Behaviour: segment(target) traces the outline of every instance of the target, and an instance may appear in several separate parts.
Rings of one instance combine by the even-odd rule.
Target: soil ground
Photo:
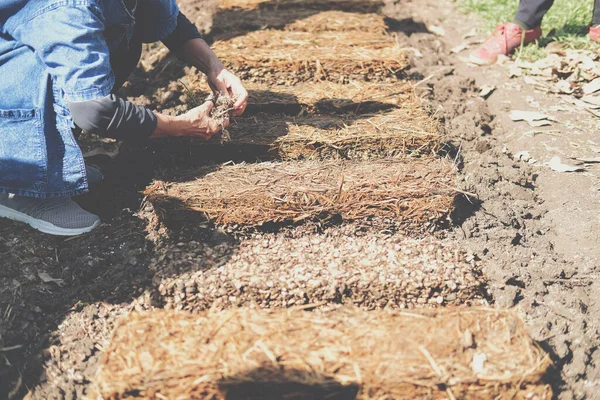
[[[598,129],[593,116],[570,113],[556,116],[563,122],[557,135],[523,135],[524,128],[506,117],[508,109],[523,109],[532,99],[549,108],[561,99],[537,92],[519,80],[510,80],[503,67],[471,68],[450,51],[478,23],[454,11],[452,3],[432,0],[388,1],[383,12],[395,22],[390,27],[401,47],[410,49],[412,66],[408,75],[420,83],[415,87],[434,116],[440,118],[448,153],[457,159],[461,189],[477,196],[458,196],[451,228],[436,233],[437,239],[470,252],[484,271],[490,302],[505,307],[517,307],[530,328],[531,335],[551,354],[556,367],[549,377],[558,399],[600,399],[600,302],[596,299],[600,288],[598,193],[599,167],[590,167],[585,174],[562,174],[514,160],[513,154],[526,149],[537,159],[548,161],[553,155],[586,155]],[[214,247],[227,258],[241,245],[239,238],[207,224],[187,225],[160,231],[150,229],[145,216],[152,215],[142,193],[154,177],[177,163],[201,164],[183,151],[169,157],[157,146],[123,147],[116,160],[100,155],[89,159],[103,168],[107,180],[81,201],[105,220],[104,225],[92,234],[70,239],[52,238],[3,220],[0,226],[0,398],[69,399],[83,398],[116,319],[134,308],[146,308],[152,301],[152,276],[149,266],[164,246],[185,243],[186,251],[194,252],[194,242]],[[124,93],[140,103],[174,112],[180,111],[183,91],[176,81],[191,72],[161,50],[149,46],[144,68],[138,69]],[[214,5],[208,1],[183,1],[182,7],[191,19],[208,32]],[[278,232],[288,238],[308,237],[327,228],[311,225]],[[498,88],[487,100],[479,96],[479,87],[492,84]],[[240,150],[238,160],[251,160],[255,156]],[[375,228],[361,228],[364,234]],[[346,233],[356,228],[344,227]]]

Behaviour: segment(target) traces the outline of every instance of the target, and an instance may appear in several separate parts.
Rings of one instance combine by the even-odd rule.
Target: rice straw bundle
[[[343,308],[323,313],[297,310],[254,310],[240,309],[197,315],[159,311],[130,315],[116,329],[93,384],[97,393],[106,400],[129,399],[331,399],[516,399],[551,400],[552,390],[541,379],[550,364],[549,357],[530,338],[522,321],[512,311],[484,308],[465,308],[415,312],[362,311],[351,308]]]
[[[319,158],[370,159],[412,156],[432,155],[438,151],[440,142],[436,122],[419,112],[413,113],[414,109],[409,109],[371,116],[366,116],[361,119],[351,116],[309,115],[299,118],[261,114],[240,119],[230,128],[231,144],[253,146],[270,146],[277,157],[286,159]],[[416,118],[410,119],[411,114]]]
[[[249,226],[258,226],[267,222],[284,223],[299,222],[304,220],[327,219],[337,215],[347,221],[376,217],[389,219],[401,226],[418,230],[430,229],[431,225],[447,216],[451,209],[456,191],[453,187],[454,173],[453,164],[443,160],[413,160],[389,162],[348,162],[326,161],[280,162],[224,166],[215,172],[209,167],[200,168],[177,178],[178,182],[167,183],[158,181],[145,191],[147,198],[164,217],[173,217],[183,210],[203,214],[207,219],[223,225],[239,224]]]
[[[283,9],[275,8],[257,9],[221,9],[213,16],[213,32],[219,32],[230,33],[248,30],[271,29],[283,29],[287,31],[316,32],[342,32],[346,31],[363,32],[370,32],[384,34],[387,28],[384,17],[377,14],[369,14],[340,11],[322,11],[300,8]]]
[[[294,115],[298,115],[302,109],[312,112],[356,113],[355,114],[374,112],[399,107],[411,111],[411,118],[420,113],[423,117],[427,115],[421,107],[420,102],[414,95],[412,85],[408,82],[391,84],[385,83],[352,82],[345,84],[324,81],[322,82],[300,83],[292,87],[282,86],[271,86],[254,83],[249,83],[245,86],[249,93],[249,112],[282,113]]]
[[[289,32],[274,30],[265,30],[251,33],[228,41],[222,40],[216,42],[213,47],[216,54],[234,71],[243,79],[251,81],[269,81],[288,85],[310,80],[324,80],[338,82],[353,80],[379,81],[400,76],[402,72],[409,64],[406,57],[392,39],[384,35],[366,32],[358,35],[354,32],[322,32],[317,34],[305,32]]]
[[[383,0],[219,0],[219,9],[239,8],[246,9],[261,8],[265,9],[270,8],[288,9],[293,8],[298,8],[324,10],[333,10],[331,9],[350,11],[375,12],[383,6]]]
[[[377,14],[354,13],[341,11],[325,11],[302,19],[298,18],[293,22],[286,25],[284,29],[287,31],[313,32],[335,32],[354,31],[363,33],[370,32],[384,34],[387,28],[384,17]]]

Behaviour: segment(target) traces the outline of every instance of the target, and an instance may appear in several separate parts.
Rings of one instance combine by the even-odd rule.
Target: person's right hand
[[[213,102],[209,101],[191,110],[180,116],[189,122],[191,128],[188,136],[196,136],[208,140],[215,134],[229,126],[230,122],[228,118],[221,124],[210,117],[210,113],[214,106]]]
[[[219,123],[210,117],[210,113],[215,104],[209,101],[177,117],[172,117],[156,113],[157,119],[157,127],[151,138],[162,138],[170,136],[178,136],[199,137],[205,140],[209,140],[216,133],[229,126],[230,122],[228,118],[221,123]]]

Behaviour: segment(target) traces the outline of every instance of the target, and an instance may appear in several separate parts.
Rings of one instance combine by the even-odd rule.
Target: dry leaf
[[[423,56],[423,55],[417,48],[411,47],[407,47],[409,48],[401,48],[398,50],[403,51],[409,51],[413,53],[417,58],[422,58]]]
[[[528,151],[521,151],[517,153],[513,156],[514,161],[515,160],[521,160],[526,162],[530,160],[531,158],[531,157]]]
[[[574,90],[572,83],[566,80],[559,80],[554,86],[558,89],[559,93],[571,94],[575,91]]]
[[[584,157],[582,158],[575,158],[575,160],[580,161],[586,163],[600,163],[600,157]]]
[[[566,164],[561,162],[561,160],[559,156],[554,156],[547,165],[553,170],[557,172],[575,172],[582,171],[585,169],[581,166],[578,166]]]
[[[551,117],[543,113],[532,111],[511,110],[509,114],[509,118],[513,121],[529,121],[527,122],[545,120],[553,117]]]
[[[429,27],[428,25],[428,30],[438,36],[442,36],[442,37],[446,35],[445,29],[439,26],[434,25],[430,25]]]
[[[450,51],[451,54],[454,53],[456,54],[461,52],[465,50],[469,47],[469,45],[463,43],[452,48]]]
[[[480,91],[479,96],[485,99],[486,99],[496,90],[496,86],[482,86]]]
[[[600,78],[597,78],[582,87],[583,92],[587,95],[594,93],[600,90]]]
[[[528,125],[535,128],[537,127],[550,126],[551,124],[552,123],[548,120],[536,120],[534,121],[527,121]]]
[[[590,104],[595,107],[600,107],[600,96],[585,95],[580,99],[586,103]]]
[[[478,28],[472,28],[469,32],[465,33],[462,37],[463,39],[467,39],[476,36],[478,34],[477,29]]]
[[[53,278],[51,275],[46,272],[41,271],[43,272],[38,272],[38,277],[45,283],[54,283],[61,287],[64,285],[64,280],[62,279]]]

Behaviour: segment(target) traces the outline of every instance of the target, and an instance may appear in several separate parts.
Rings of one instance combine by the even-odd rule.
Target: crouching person
[[[218,124],[210,118],[211,103],[207,103],[178,117],[163,115],[133,104],[114,95],[140,60],[142,43],[161,41],[179,57],[205,73],[212,90],[238,98],[232,114],[241,115],[246,108],[247,93],[239,79],[227,70],[204,41],[196,28],[179,10],[174,0],[0,0],[0,216],[26,223],[43,232],[56,235],[77,235],[91,231],[101,222],[97,216],[82,209],[72,198],[88,191],[90,181],[102,179],[101,173],[87,167],[72,131],[79,128],[121,140],[142,140],[172,136],[192,136],[208,139],[229,123]]]

